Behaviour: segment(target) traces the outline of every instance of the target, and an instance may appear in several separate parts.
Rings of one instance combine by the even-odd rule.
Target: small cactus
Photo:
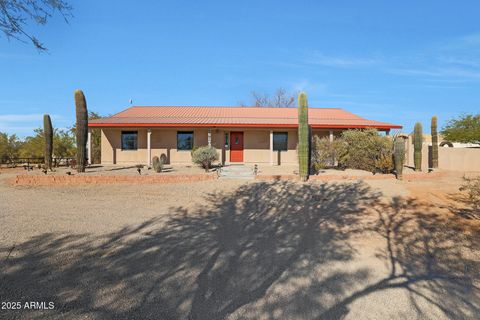
[[[403,138],[401,137],[397,137],[394,141],[394,165],[396,174],[396,178],[399,180],[403,180],[403,170],[405,155],[405,142]]]
[[[163,162],[158,156],[154,156],[152,159],[152,164],[155,172],[159,173],[162,172],[163,168]]]
[[[422,148],[423,140],[422,127],[421,123],[416,122],[414,129],[414,138],[413,136],[414,144],[414,163],[415,171],[421,171],[422,161]]]
[[[309,173],[309,151],[310,147],[309,138],[308,111],[308,106],[307,97],[306,93],[303,92],[299,94],[298,101],[298,148],[299,170],[300,179],[304,182],[308,179]]]
[[[45,113],[44,118],[44,128],[45,150],[44,154],[45,164],[45,169],[52,170],[52,164],[53,142],[53,131],[51,119],[49,115]]]
[[[431,120],[431,127],[432,147],[432,168],[438,168],[439,164],[438,163],[438,157],[439,157],[438,153],[439,151],[438,146],[438,142],[437,121],[437,117],[433,116]]]
[[[86,100],[84,94],[80,89],[75,91],[76,119],[76,132],[77,154],[77,172],[85,172],[86,162],[87,157],[86,148],[87,141],[88,135],[88,114]]]

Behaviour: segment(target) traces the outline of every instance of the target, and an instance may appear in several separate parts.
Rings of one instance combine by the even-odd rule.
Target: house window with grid
[[[121,134],[121,142],[122,150],[137,150],[138,144],[138,132],[136,131],[122,131]]]
[[[192,131],[180,131],[178,132],[177,133],[177,150],[192,150],[193,148],[194,137]]]

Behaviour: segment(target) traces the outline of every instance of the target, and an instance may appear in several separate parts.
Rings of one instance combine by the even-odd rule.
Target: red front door
[[[243,141],[243,132],[231,132],[230,135],[230,162],[243,162],[243,152],[244,148]]]

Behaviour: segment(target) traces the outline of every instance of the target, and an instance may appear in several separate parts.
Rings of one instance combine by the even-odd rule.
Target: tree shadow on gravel
[[[387,264],[389,271],[389,275],[345,297],[321,314],[320,319],[342,319],[348,312],[348,307],[352,302],[375,292],[385,291],[391,289],[404,289],[408,293],[411,306],[415,309],[418,319],[432,318],[431,309],[424,310],[418,302],[421,301],[438,310],[448,319],[476,319],[480,313],[480,235],[477,229],[471,229],[462,226],[462,220],[457,217],[434,213],[427,205],[419,203],[413,199],[393,198],[391,202],[376,205],[373,209],[378,217],[373,231],[379,234],[385,241],[385,247],[377,256]]]
[[[405,288],[412,296],[413,301],[419,297],[436,306],[452,319],[479,313],[478,272],[478,261],[463,252],[475,244],[451,226],[443,225],[442,230],[437,230],[439,218],[427,213],[416,202],[395,199],[390,204],[381,204],[380,196],[363,183],[329,184],[301,184],[290,182],[244,184],[234,192],[209,194],[206,206],[191,211],[181,207],[171,208],[171,213],[105,236],[44,234],[16,246],[0,248],[0,297],[2,301],[54,301],[56,309],[44,311],[0,311],[8,317],[35,319],[53,318],[146,319],[226,319],[230,314],[234,318],[303,318],[340,319],[348,314],[350,303],[371,293],[393,288]],[[371,271],[366,268],[339,270],[338,266],[355,259],[354,238],[372,231],[383,238],[385,249],[377,256],[388,264],[391,271],[388,277],[376,283],[368,282]],[[376,215],[371,215],[370,208],[376,208]]]

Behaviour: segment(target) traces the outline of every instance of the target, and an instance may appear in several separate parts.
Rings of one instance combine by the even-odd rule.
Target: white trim
[[[151,129],[147,129],[147,165],[150,166],[151,164],[151,132],[152,134]]]
[[[88,164],[92,164],[92,145],[91,140],[92,130],[90,129],[88,129],[87,140],[87,150]]]
[[[270,130],[270,164],[272,165],[274,164],[273,153],[273,130]]]

